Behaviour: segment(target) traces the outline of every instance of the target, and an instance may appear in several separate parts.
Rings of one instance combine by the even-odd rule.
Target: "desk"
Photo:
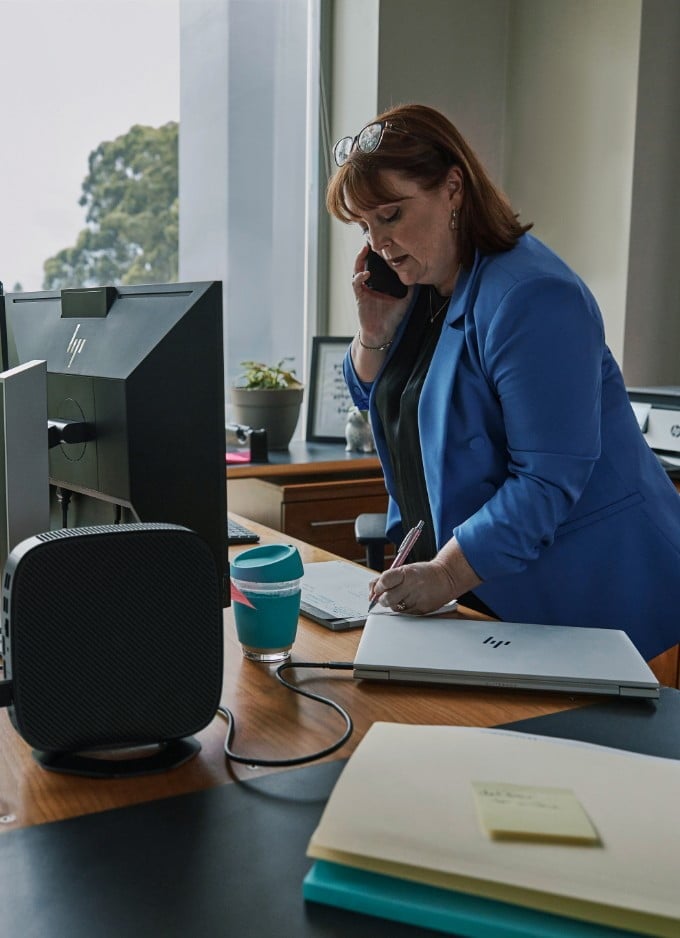
[[[270,452],[270,463],[230,464],[227,468],[228,505],[232,511],[286,534],[354,561],[362,561],[365,550],[355,541],[354,522],[357,515],[364,512],[381,513],[387,511],[387,495],[379,460],[375,454],[350,453],[345,451],[344,444],[325,444],[294,441],[288,451]]]
[[[638,702],[497,690],[397,687],[355,681],[345,672],[303,672],[301,683],[344,704],[355,721],[355,734],[343,748],[320,764],[294,770],[252,770],[242,765],[227,766],[223,753],[225,723],[218,717],[198,735],[203,750],[187,764],[161,775],[129,779],[90,779],[45,772],[32,759],[29,748],[14,731],[5,712],[0,714],[0,893],[5,931],[29,938],[91,938],[145,938],[149,935],[257,938],[346,938],[429,938],[433,932],[302,902],[301,883],[309,864],[304,849],[342,764],[375,720],[489,726],[537,717],[546,730],[528,724],[525,730],[571,736],[570,709],[580,726],[573,738],[588,738],[593,723],[592,742],[608,742],[611,724],[622,725],[619,707],[643,709],[629,735],[641,740],[655,737],[649,725],[655,708],[650,701]],[[305,753],[328,745],[341,732],[341,720],[326,708],[291,693],[276,682],[270,667],[243,660],[235,635],[231,610],[225,610],[225,677],[222,701],[236,714],[235,750],[273,759]],[[297,660],[352,660],[360,632],[333,633],[302,617],[294,649]],[[680,758],[677,741],[665,752],[664,739],[675,740],[680,693],[664,688],[662,702],[672,704],[654,725],[662,737],[662,754]],[[329,559],[329,554],[298,541],[305,563]],[[280,535],[240,517],[236,519],[260,531],[263,542],[280,541]],[[597,715],[573,708],[594,702]],[[245,548],[230,548],[232,556]],[[245,784],[223,784],[238,779]]]
[[[0,716],[0,828],[8,830],[218,786],[235,778],[249,779],[272,770],[252,770],[245,766],[226,764],[223,749],[227,724],[218,716],[198,736],[202,746],[200,754],[183,766],[164,774],[131,779],[97,780],[46,772],[33,761],[30,748],[15,732],[5,710]],[[493,690],[397,687],[354,681],[347,672],[302,672],[299,682],[338,701],[352,714],[356,730],[347,744],[330,758],[346,758],[375,720],[490,726],[558,711],[589,702],[590,698],[571,698],[565,695]],[[230,608],[225,611],[225,674],[222,700],[235,714],[236,728],[233,750],[267,758],[285,758],[319,750],[334,741],[342,730],[342,720],[328,708],[290,693],[275,680],[271,668],[243,659],[237,640]],[[359,630],[335,633],[302,617],[294,648],[294,659],[352,661],[360,636]],[[286,539],[298,545],[305,563],[328,559],[332,555],[290,538]],[[235,517],[261,533],[264,542],[280,541],[280,535],[243,518]],[[232,556],[244,548],[229,548]]]

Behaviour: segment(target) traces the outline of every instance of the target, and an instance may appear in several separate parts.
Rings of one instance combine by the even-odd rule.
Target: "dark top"
[[[420,394],[442,327],[446,300],[431,287],[422,290],[399,343],[376,385],[375,400],[384,428],[398,494],[397,499],[405,532],[422,518],[425,525],[408,558],[409,563],[431,560],[438,551],[427,492],[418,425],[418,405]],[[462,604],[494,618],[499,618],[491,608],[471,591],[457,598]]]
[[[410,530],[420,519],[425,520],[425,526],[409,557],[407,562],[430,561],[438,553],[424,473],[420,438],[418,427],[417,413],[421,390],[442,329],[446,301],[431,287],[422,290],[399,343],[376,385],[375,400],[384,429],[394,478],[396,483],[400,510],[404,531]],[[470,591],[457,598],[461,603],[484,614],[498,618],[490,607]]]
[[[431,560],[435,556],[437,549],[424,474],[417,415],[420,394],[440,333],[444,317],[440,314],[430,323],[430,296],[428,290],[422,289],[402,337],[376,385],[376,404],[384,429],[397,491],[404,533],[422,519],[425,526],[409,557],[410,562]]]

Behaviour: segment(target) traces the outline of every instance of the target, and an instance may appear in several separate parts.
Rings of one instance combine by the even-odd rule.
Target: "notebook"
[[[304,564],[304,575],[301,582],[301,598],[300,611],[310,619],[334,631],[344,630],[363,626],[366,619],[369,596],[369,583],[379,575],[375,572],[351,563],[339,560]]]
[[[446,618],[433,619],[406,615],[388,616],[370,614],[367,619],[354,662],[354,678],[414,683],[481,686],[657,698],[660,684],[625,632],[614,629],[588,628]]]

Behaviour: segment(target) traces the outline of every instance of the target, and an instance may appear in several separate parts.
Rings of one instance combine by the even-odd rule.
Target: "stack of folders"
[[[680,762],[587,744],[502,730],[375,723],[343,769],[307,851],[316,861],[305,879],[303,893],[306,899],[462,936],[570,938],[631,938],[631,934],[673,937],[680,935],[680,839],[676,823]]]

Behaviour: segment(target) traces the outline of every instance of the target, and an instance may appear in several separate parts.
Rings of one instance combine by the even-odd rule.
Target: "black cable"
[[[227,735],[224,746],[225,755],[234,762],[253,766],[280,767],[300,765],[317,760],[338,750],[349,738],[353,731],[353,723],[349,714],[333,700],[311,692],[287,681],[282,675],[283,670],[295,668],[307,668],[341,670],[352,670],[354,666],[352,662],[308,662],[286,661],[277,668],[275,674],[280,683],[294,692],[330,707],[342,716],[345,722],[345,732],[334,744],[318,752],[304,756],[278,760],[261,759],[238,755],[230,749],[235,730],[235,721],[232,713],[226,706],[220,705],[216,711],[227,719],[228,725]]]
[[[61,487],[56,487],[56,497],[61,507],[62,517],[62,528],[68,528],[68,511],[72,493],[68,490]]]

